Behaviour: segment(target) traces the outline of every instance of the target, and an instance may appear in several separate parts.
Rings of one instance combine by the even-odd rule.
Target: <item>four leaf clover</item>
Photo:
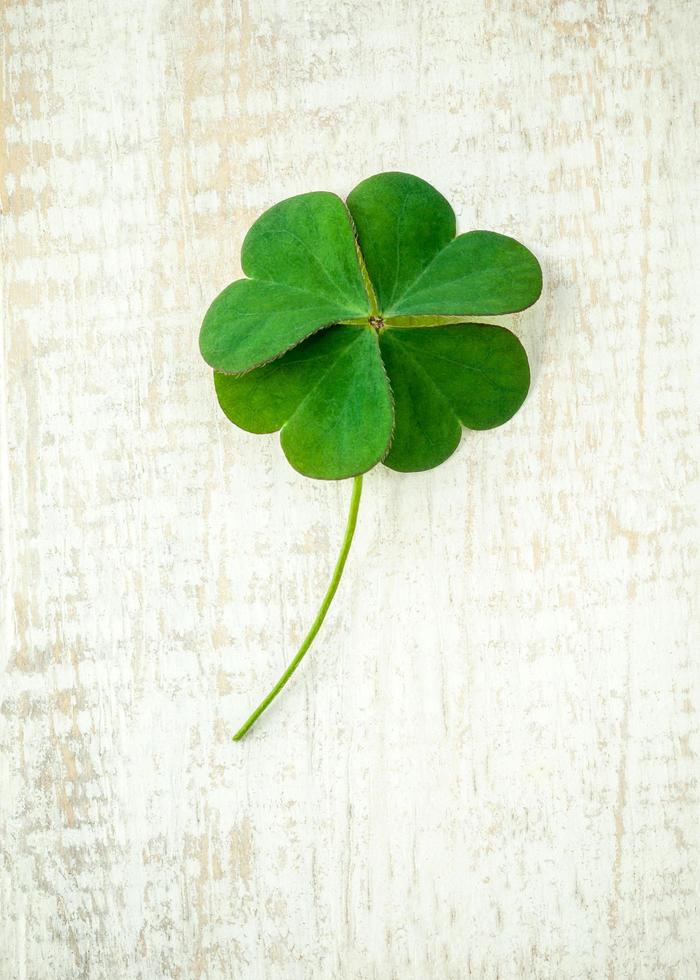
[[[255,434],[281,430],[281,445],[290,463],[305,476],[324,479],[355,478],[345,536],[331,581],[318,613],[302,645],[277,683],[233,738],[240,740],[290,679],[315,638],[338,587],[355,529],[364,473],[380,462],[395,470],[409,472],[431,469],[447,459],[459,444],[462,428],[487,429],[503,424],[519,409],[528,392],[530,377],[526,351],[512,332],[494,324],[463,322],[465,317],[502,315],[523,310],[537,300],[543,287],[540,266],[530,251],[512,238],[485,230],[456,235],[455,215],[447,200],[425,181],[404,173],[382,173],[360,183],[346,200],[325,192],[303,194],[278,203],[254,222],[242,245],[242,267],[247,278],[233,282],[212,302],[199,333],[202,356],[213,369],[217,399],[230,421]]]
[[[488,429],[506,422],[520,407],[530,386],[527,356],[516,336],[502,326],[461,321],[464,316],[493,316],[520,311],[536,301],[541,291],[541,270],[533,254],[514,239],[489,231],[473,231],[455,237],[455,214],[446,199],[424,180],[404,173],[383,173],[361,182],[345,202],[325,191],[299,195],[273,206],[253,224],[242,246],[242,268],[248,278],[233,282],[214,300],[205,317],[199,341],[204,358],[215,370],[216,393],[224,413],[239,427],[258,434],[281,430],[281,445],[292,466],[308,477],[339,479],[362,474],[379,462],[399,471],[427,470],[447,459],[460,442],[461,428]]]

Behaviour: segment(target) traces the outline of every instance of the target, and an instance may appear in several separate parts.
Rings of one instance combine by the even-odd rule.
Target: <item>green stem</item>
[[[270,692],[254,711],[233,737],[234,742],[241,740],[256,721],[285,686],[293,674],[311,645],[323,622],[336,592],[343,572],[355,531],[362,487],[362,475],[354,477],[350,508],[344,538],[331,581],[316,617],[298,652]]]

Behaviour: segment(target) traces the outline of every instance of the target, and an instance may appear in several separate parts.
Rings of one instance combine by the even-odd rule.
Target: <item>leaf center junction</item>
[[[375,330],[380,331],[384,326],[384,320],[381,316],[373,315],[369,317],[369,323]]]

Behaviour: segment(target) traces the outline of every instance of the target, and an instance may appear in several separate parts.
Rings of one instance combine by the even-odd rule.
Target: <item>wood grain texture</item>
[[[700,702],[698,576],[698,151],[700,6],[691,0],[454,0],[447,1],[211,0],[9,0],[4,9],[3,320],[0,480],[2,593],[0,975],[9,980],[365,980],[607,978],[692,980],[700,975],[698,721]],[[316,188],[347,193],[359,179],[386,168],[416,171],[455,202],[460,230],[485,227],[516,236],[539,254],[546,274],[543,300],[514,323],[532,358],[535,382],[524,410],[503,430],[467,434],[453,459],[429,474],[403,476],[380,469],[367,478],[357,537],[336,605],[303,669],[249,741],[233,746],[229,737],[289,660],[323,593],[342,533],[351,486],[305,481],[288,467],[274,437],[248,437],[221,416],[196,342],[201,315],[217,291],[238,275],[241,239],[255,215],[284,196]]]

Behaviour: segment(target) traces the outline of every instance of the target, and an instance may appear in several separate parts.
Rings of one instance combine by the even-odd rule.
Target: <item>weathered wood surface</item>
[[[460,980],[464,978],[696,978],[700,974],[698,724],[700,702],[698,576],[698,149],[700,8],[693,0],[385,2],[173,0],[56,0],[7,4],[4,13],[4,341],[0,463],[2,523],[2,832],[0,977],[21,980],[206,978],[210,980]],[[238,274],[241,237],[257,213],[286,195],[314,188],[346,192],[361,178],[385,168],[417,171],[456,202],[461,230],[482,226],[514,234],[539,254],[547,276],[542,302],[516,322],[534,364],[534,385],[524,411],[500,431],[466,435],[456,457],[434,472],[403,477],[380,469],[367,478],[358,534],[337,603],[301,674],[247,742],[233,746],[229,736],[291,655],[322,595],[342,532],[350,486],[306,481],[290,470],[274,437],[248,437],[220,416],[196,342],[201,314],[216,291]]]

